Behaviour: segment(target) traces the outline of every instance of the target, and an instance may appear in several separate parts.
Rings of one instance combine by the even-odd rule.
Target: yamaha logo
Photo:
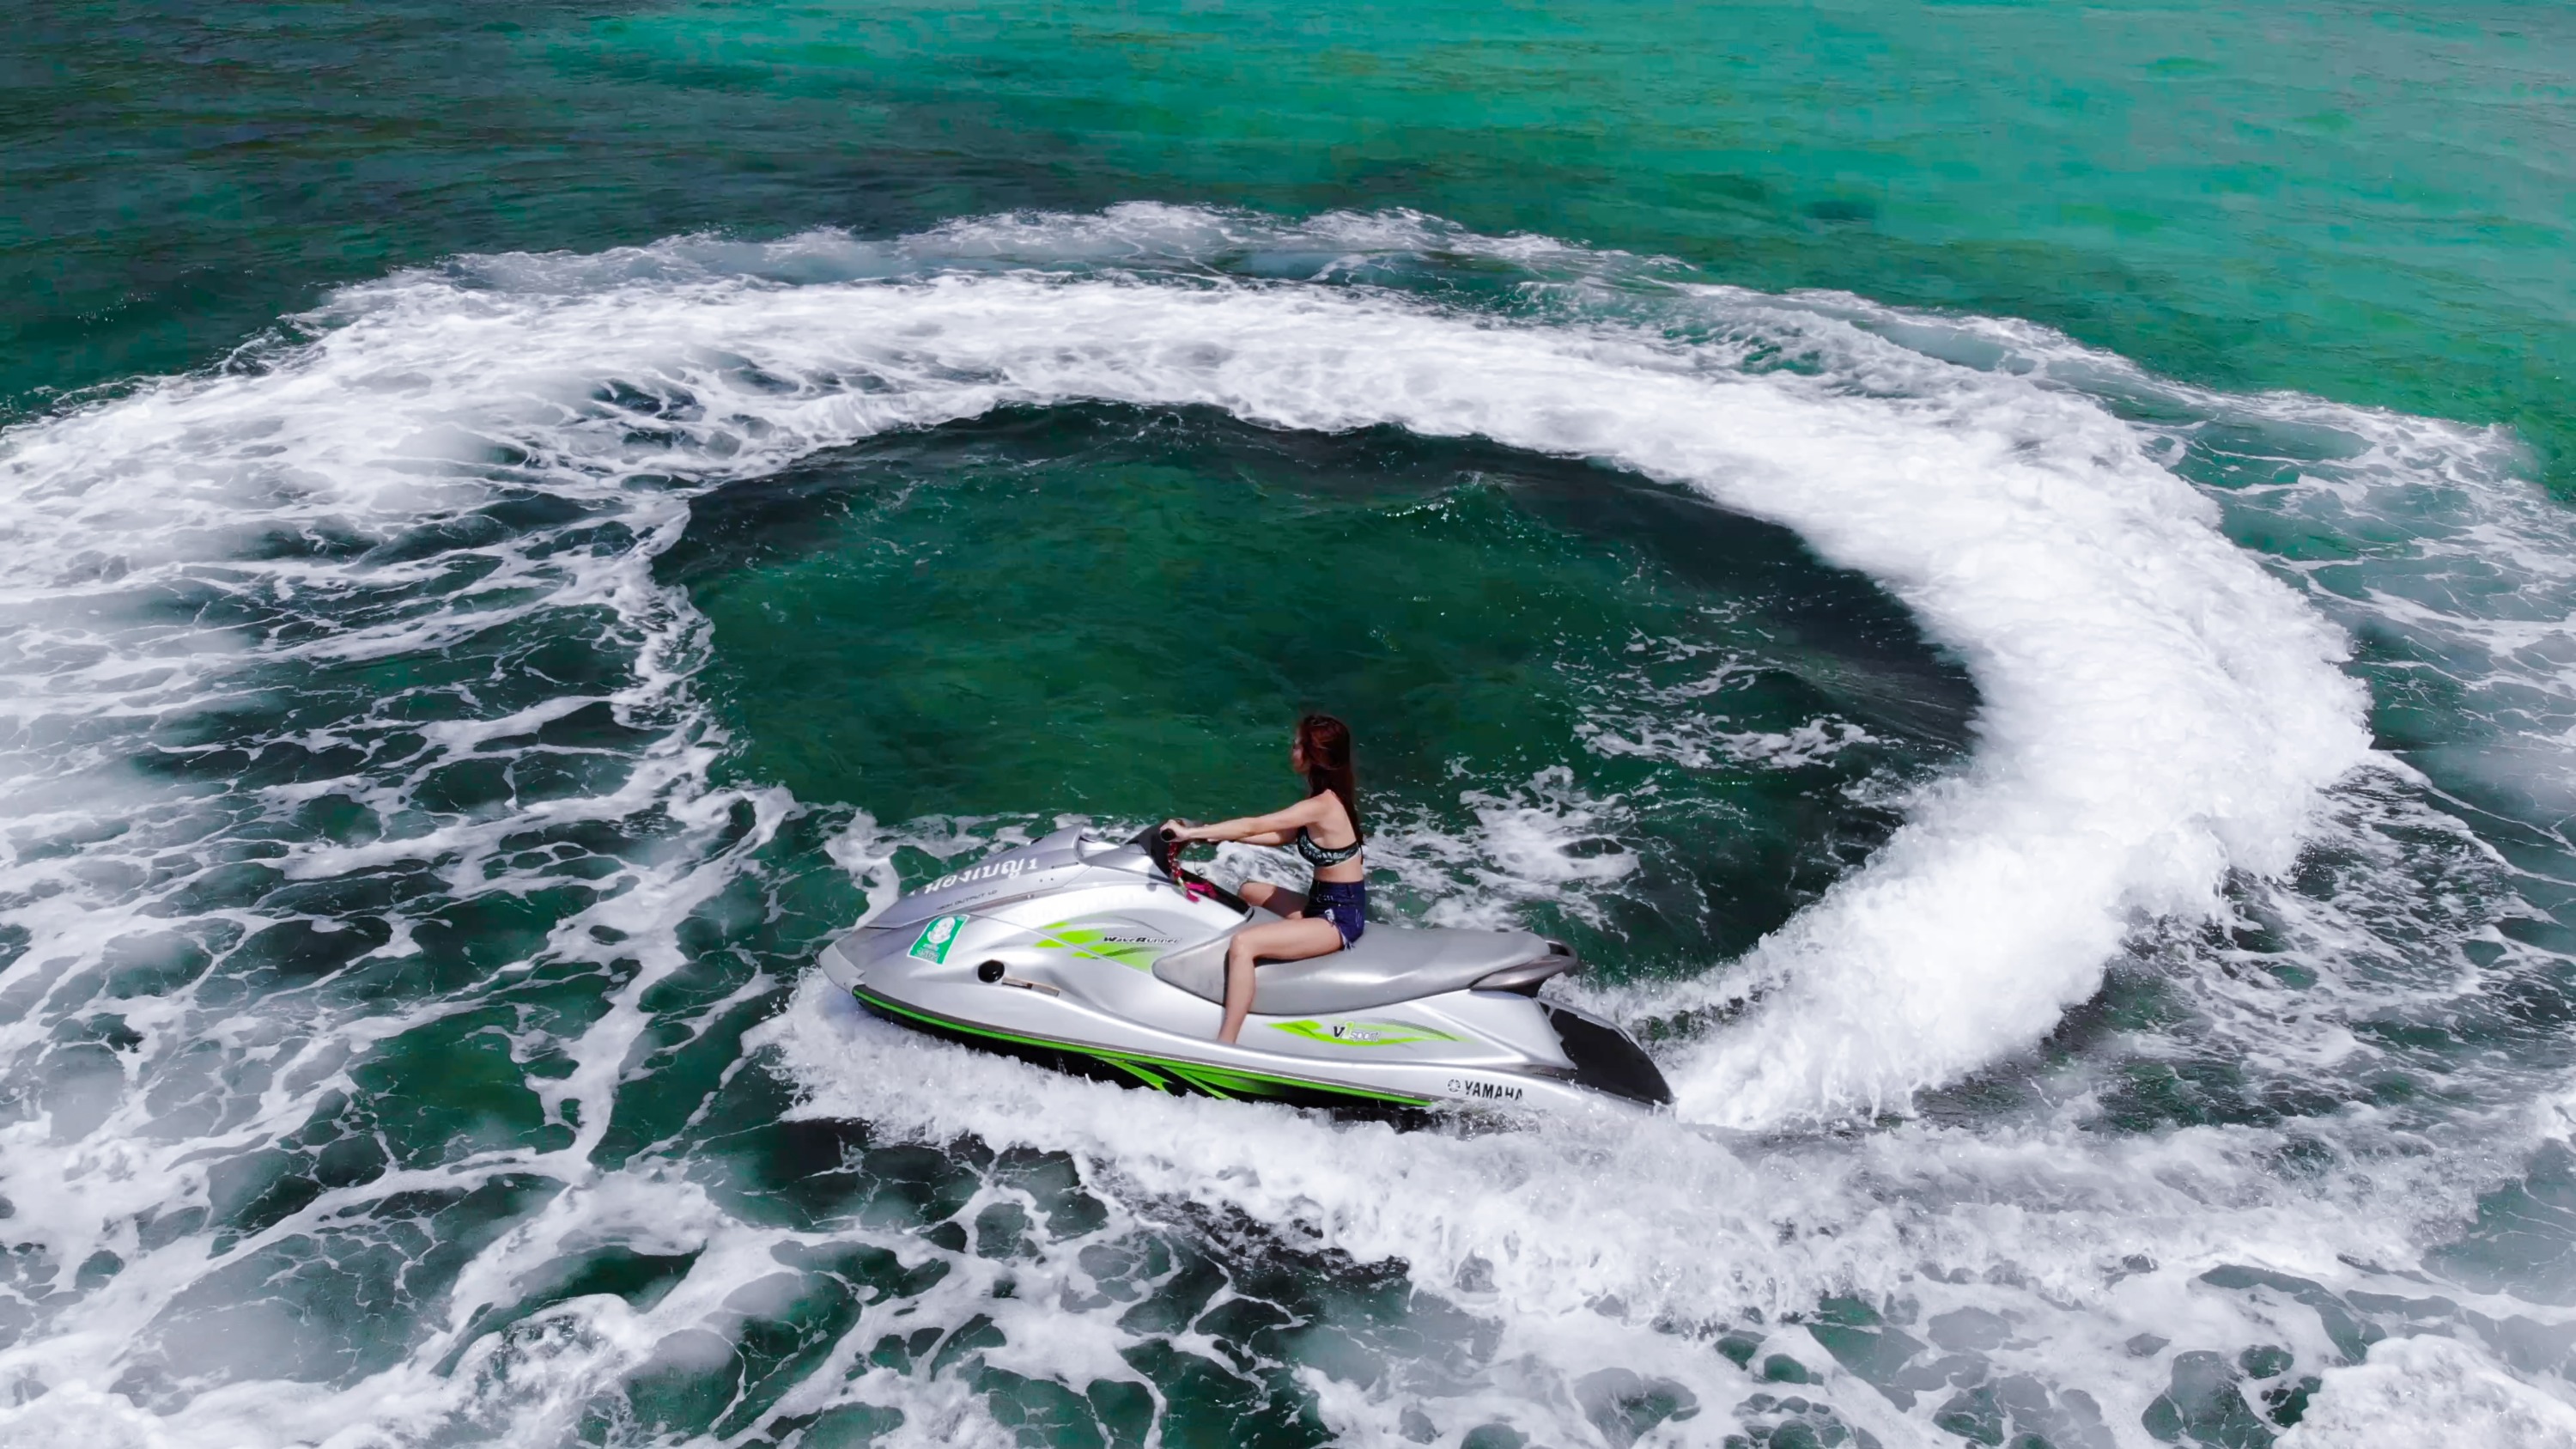
[[[1523,1089],[1516,1085],[1461,1079],[1450,1079],[1448,1089],[1452,1094],[1475,1099],[1520,1102],[1523,1098]]]

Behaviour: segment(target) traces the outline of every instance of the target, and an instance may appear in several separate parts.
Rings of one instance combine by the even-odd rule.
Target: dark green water
[[[37,7],[0,39],[0,489],[0,1444],[849,1444],[2037,1445],[2576,1442],[2570,1174],[2576,537],[2563,510],[2576,327],[2576,25],[2563,7],[1844,5],[1421,8],[61,4]],[[1062,823],[1256,810],[1285,797],[1284,724],[1314,706],[1359,726],[1380,918],[1542,927],[1597,965],[1581,996],[1646,1038],[1683,1096],[1674,1118],[1563,1129],[1420,1131],[1107,1089],[956,1051],[858,1017],[808,966],[872,902]]]
[[[1372,737],[1370,788],[1427,813],[1398,827],[1451,834],[1477,829],[1452,780],[1532,779],[1587,755],[1585,733],[1618,725],[1641,693],[1695,683],[1720,660],[1741,670],[1720,692],[1740,733],[1783,732],[1826,719],[1867,742],[1819,749],[1804,768],[1774,769],[1757,746],[1685,767],[1645,751],[1586,760],[1578,788],[1617,810],[1587,846],[1657,885],[1601,905],[1597,921],[1544,910],[1545,921],[1624,970],[1696,968],[1749,946],[1883,840],[1895,816],[1847,802],[1862,780],[1917,777],[1964,745],[1971,689],[1865,581],[1818,567],[1790,534],[1594,469],[1379,432],[1338,438],[1268,432],[1207,417],[1055,411],[900,438],[788,472],[704,506],[665,565],[725,641],[707,675],[744,744],[728,773],[818,800],[863,800],[888,818],[1013,816],[1036,798],[1106,819],[1148,818],[1171,800],[1254,798],[1280,774],[1277,721],[1323,703],[1390,724]]]

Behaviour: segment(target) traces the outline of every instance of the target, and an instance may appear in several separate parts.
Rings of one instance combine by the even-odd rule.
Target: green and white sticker
[[[1428,1041],[1457,1041],[1453,1035],[1425,1026],[1402,1022],[1367,1022],[1339,1021],[1328,1024],[1310,1020],[1271,1024],[1275,1029],[1324,1044],[1368,1047],[1405,1045]]]
[[[908,951],[909,956],[925,959],[935,964],[943,963],[945,957],[968,919],[961,914],[936,918],[927,924]]]

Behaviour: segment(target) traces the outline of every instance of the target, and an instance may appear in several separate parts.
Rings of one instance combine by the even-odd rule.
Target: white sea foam
[[[1549,766],[1519,785],[1498,789],[1470,787],[1458,792],[1457,803],[1476,823],[1463,836],[1428,820],[1399,813],[1376,824],[1370,859],[1374,868],[1393,871],[1402,888],[1424,902],[1423,918],[1434,925],[1501,928],[1513,921],[1515,912],[1534,904],[1550,904],[1579,919],[1598,920],[1597,891],[1637,870],[1639,856],[1618,839],[1629,815],[1624,800],[1593,798],[1564,766]]]
[[[2206,911],[2225,869],[2283,870],[2320,789],[2367,759],[2355,690],[2330,667],[2340,642],[2210,529],[2208,505],[2142,456],[2133,437],[2088,406],[2007,381],[1923,388],[1948,395],[1893,412],[1790,379],[1704,378],[1689,357],[1628,335],[1499,329],[1389,301],[1258,291],[1175,296],[1146,288],[1055,287],[1011,280],[789,300],[794,316],[766,324],[812,341],[845,299],[863,316],[843,322],[872,338],[938,329],[896,367],[948,367],[1028,397],[1212,403],[1280,426],[1347,427],[1388,420],[1423,433],[1479,433],[1521,447],[1609,457],[1799,528],[1830,560],[1863,569],[1890,587],[1968,662],[1986,702],[1969,774],[1929,797],[1877,861],[1767,946],[1750,974],[1786,986],[1774,1009],[1682,1070],[1685,1111],[1740,1123],[1891,1101],[2033,1040],[2092,988],[2134,914]]]
[[[2213,1033],[2291,1066],[2355,1056],[2359,1012],[2474,988],[2456,938],[2494,929],[2493,860],[2368,748],[2334,620],[2395,624],[2455,649],[2530,790],[2562,788],[2565,733],[2505,716],[2576,717],[2562,670],[2565,524],[2501,480],[2495,438],[2308,401],[2190,394],[2027,326],[1911,316],[1847,298],[1763,298],[1546,242],[1464,239],[1411,217],[1327,218],[1295,237],[1210,213],[1131,207],[1103,217],[974,223],[883,246],[825,234],[761,246],[693,239],[588,258],[497,258],[352,289],[258,369],[168,382],[9,434],[0,461],[14,505],[0,548],[16,718],[6,785],[39,844],[128,828],[129,846],[13,856],[1,881],[38,946],[12,974],[0,1049],[29,1061],[112,939],[144,919],[124,876],[192,828],[171,791],[112,772],[142,723],[247,691],[245,663],[341,664],[442,650],[536,611],[589,605],[635,662],[630,683],[429,731],[451,759],[596,702],[664,733],[614,785],[526,809],[284,849],[290,878],[430,860],[456,888],[551,881],[504,843],[534,822],[669,812],[682,836],[554,933],[544,960],[638,962],[566,1048],[572,1071],[546,1090],[563,1145],[504,1147],[330,1193],[215,1257],[220,1268],[396,1189],[540,1172],[565,1188],[472,1260],[424,1341],[392,1369],[329,1385],[253,1368],[161,1419],[102,1381],[210,1265],[203,1236],[146,1249],[140,1220],[209,1201],[202,1149],[283,1138],[376,1042],[466,1005],[470,991],[377,1016],[300,993],[226,1010],[175,992],[126,1013],[146,1044],[92,1084],[0,1125],[0,1187],[56,1284],[101,1247],[126,1268],[0,1360],[0,1434],[143,1444],[564,1439],[595,1393],[737,1332],[797,1234],[739,1224],[681,1175],[587,1165],[650,1023],[642,995],[679,966],[673,928],[737,879],[794,802],[705,784],[716,746],[685,696],[705,633],[645,564],[686,523],[686,494],[887,430],[1073,399],[1216,407],[1277,428],[1397,427],[1613,462],[1795,528],[1826,558],[1879,579],[1972,671],[1983,703],[1969,763],[1909,797],[1907,823],[1875,858],[1739,964],[1620,1005],[1643,1016],[1757,995],[1753,1013],[1670,1062],[1686,1117],[1584,1134],[1403,1135],[1255,1107],[1162,1101],[969,1056],[858,1018],[812,980],[753,1041],[809,1092],[805,1115],[865,1117],[890,1138],[1070,1151],[1111,1217],[1096,1236],[1041,1244],[1007,1300],[992,1260],[958,1253],[940,1289],[862,1320],[779,1408],[901,1402],[904,1443],[1006,1436],[965,1387],[858,1362],[888,1321],[1000,1319],[1003,1367],[1080,1384],[1135,1339],[1089,1301],[1083,1247],[1161,1232],[1181,1209],[1240,1210],[1293,1240],[1406,1265],[1417,1288],[1495,1325],[1476,1389],[1308,1377],[1331,1428],[1350,1442],[1398,1442],[1403,1411],[1435,1412],[1446,1435],[1493,1415],[1555,1443],[1587,1440],[1586,1375],[1622,1370],[1686,1386],[1702,1410],[1661,1442],[1715,1439],[1755,1385],[1703,1340],[1759,1311],[1778,1350],[1820,1371],[1838,1412],[1892,1444],[1934,1435],[1781,1318],[1845,1292],[1918,1319],[1994,1314],[1994,1371],[2085,1387],[2117,1442],[2132,1442],[2172,1363],[2136,1336],[2341,1353],[2312,1308],[2202,1282],[2203,1270],[2243,1262],[2341,1289],[2416,1292],[2362,1262],[2407,1269],[2531,1143],[2566,1130],[2509,1102],[2461,1109],[2437,1142],[2392,1107],[2315,1118],[2332,1164],[2307,1177],[2283,1167],[2284,1132],[2244,1125],[2096,1134],[2083,1093],[1987,1124],[1808,1134],[2022,1052],[2093,992],[2126,938],[2265,908],[2326,980],[2298,1019],[2222,971],[2185,989]],[[2509,560],[2530,599],[2488,612],[2392,585],[2337,595],[2321,566],[2272,573],[2222,537],[2219,508],[2168,470],[2190,429],[2122,423],[2109,407],[2150,393],[2171,414],[2360,438],[2337,466],[2227,507],[2370,512],[2435,479],[2450,510],[2409,544],[2429,556]],[[1621,802],[1546,775],[1463,786],[1478,838],[1389,832],[1383,851],[1436,913],[1540,901],[1579,913],[1635,875]],[[329,562],[260,544],[281,534],[384,542],[482,503],[505,484],[614,512],[636,541],[596,555],[490,552],[491,572],[420,603],[451,562]],[[2452,1385],[2431,1413],[2553,1433],[2548,1403],[2469,1341],[2383,1345],[2328,1380],[2307,1436],[2400,1421],[2408,1381]],[[658,1303],[575,1299],[494,1337],[471,1318],[589,1243],[701,1254]],[[1384,258],[1438,241],[1555,277],[1510,312],[1459,311],[1367,285]],[[1032,822],[861,821],[831,849],[881,902],[904,844],[943,856],[1025,837]],[[292,608],[384,592],[286,643],[146,608],[155,587]],[[1597,734],[1595,746],[1788,765],[1849,742],[1823,720],[1812,735]],[[1153,273],[1246,241],[1313,255],[1311,286]],[[226,1053],[215,1117],[198,1126],[150,1093],[180,1078],[192,1029]],[[2356,854],[2347,882],[2312,896],[2264,886],[2318,836]],[[1800,373],[1746,370],[1753,334],[1803,348]],[[312,793],[282,784],[263,797],[280,818]],[[2494,1319],[2530,1305],[2453,1292]],[[397,820],[417,779],[368,803]]]
[[[2269,1134],[2203,1130],[2106,1141],[2062,1123],[1979,1133],[1920,1125],[1856,1142],[1735,1139],[1652,1118],[1466,1137],[1333,1122],[1270,1107],[1168,1100],[1032,1072],[873,1021],[825,985],[807,982],[794,1008],[756,1033],[812,1091],[802,1113],[864,1120],[931,1141],[964,1131],[996,1147],[1018,1144],[1076,1151],[1132,1202],[1231,1209],[1362,1261],[1402,1259],[1415,1280],[1499,1324],[1498,1359],[1523,1361],[1534,1382],[1503,1398],[1529,1431],[1585,1441],[1570,1386],[1584,1375],[1621,1367],[1669,1378],[1719,1410],[1761,1387],[1670,1330],[1681,1325],[1796,1319],[1823,1297],[1857,1290],[1907,1302],[1912,1334],[1950,1313],[1992,1314],[2011,1330],[1984,1350],[1993,1374],[2065,1383],[2070,1363],[2124,1442],[2166,1383],[2167,1357],[2123,1347],[2133,1337],[2287,1344],[2309,1362],[2331,1361],[2337,1350],[2306,1307],[2252,1302],[2195,1281],[2208,1268],[2247,1260],[2319,1280],[2355,1277],[2338,1256],[2406,1260],[2413,1226],[2403,1211],[2338,1221],[2330,1244],[2319,1239],[2318,1203],[2307,1188],[2264,1172]],[[1815,1371],[1835,1403],[1889,1443],[1933,1442],[1797,1327],[1765,1340]],[[2442,1162],[2391,1154],[2377,1160],[2375,1202],[2439,1214],[2458,1210]],[[1351,1408],[1383,1434],[1410,1399],[1381,1391]],[[1058,1330],[1085,1339],[1116,1332],[1094,1320]],[[1471,1407],[1440,1395],[1430,1405],[1451,1416]],[[2477,1299],[2493,1315],[2519,1311],[2509,1300]]]
[[[787,287],[658,278],[568,295],[501,296],[419,276],[357,289],[288,381],[219,378],[150,396],[151,443],[172,457],[252,395],[281,418],[275,470],[387,479],[394,508],[421,506],[406,473],[453,453],[461,432],[538,447],[607,479],[686,466],[700,476],[742,476],[885,429],[969,417],[998,406],[1078,400],[1211,405],[1281,428],[1343,429],[1378,424],[1612,461],[1796,528],[1828,559],[1877,578],[1968,664],[1985,702],[1969,769],[1926,795],[1878,857],[1734,972],[1652,1005],[1661,1010],[1764,987],[1759,1015],[1677,1065],[1686,1113],[1749,1124],[1887,1105],[2034,1041],[2096,987],[2123,934],[2141,916],[2208,913],[2226,873],[2285,870],[2324,788],[2371,760],[2338,635],[2214,530],[2211,505],[2149,457],[2137,436],[2091,402],[2014,377],[1944,366],[1846,328],[1843,376],[1741,375],[1714,355],[1619,326],[1519,326],[1364,291],[1242,285],[1188,287],[1012,275]],[[696,416],[659,424],[688,445],[639,449],[593,392],[605,379],[687,391]],[[43,480],[95,474],[70,437],[49,436],[14,462]],[[368,425],[352,429],[345,400],[368,398]],[[1713,289],[1695,300],[1714,311],[1736,303]],[[103,527],[91,508],[60,527]]]
[[[2481,1355],[2445,1337],[2419,1337],[2384,1343],[2362,1364],[2327,1371],[2323,1390],[2300,1424],[2281,1441],[2285,1449],[2408,1449],[2431,1444],[2522,1446],[2576,1446],[2576,1408],[2500,1371]]]

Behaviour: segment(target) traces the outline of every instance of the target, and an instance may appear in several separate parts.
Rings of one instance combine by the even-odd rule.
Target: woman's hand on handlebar
[[[1167,820],[1160,827],[1161,838],[1168,844],[1177,845],[1194,842],[1200,838],[1196,832],[1196,827],[1176,818]]]

